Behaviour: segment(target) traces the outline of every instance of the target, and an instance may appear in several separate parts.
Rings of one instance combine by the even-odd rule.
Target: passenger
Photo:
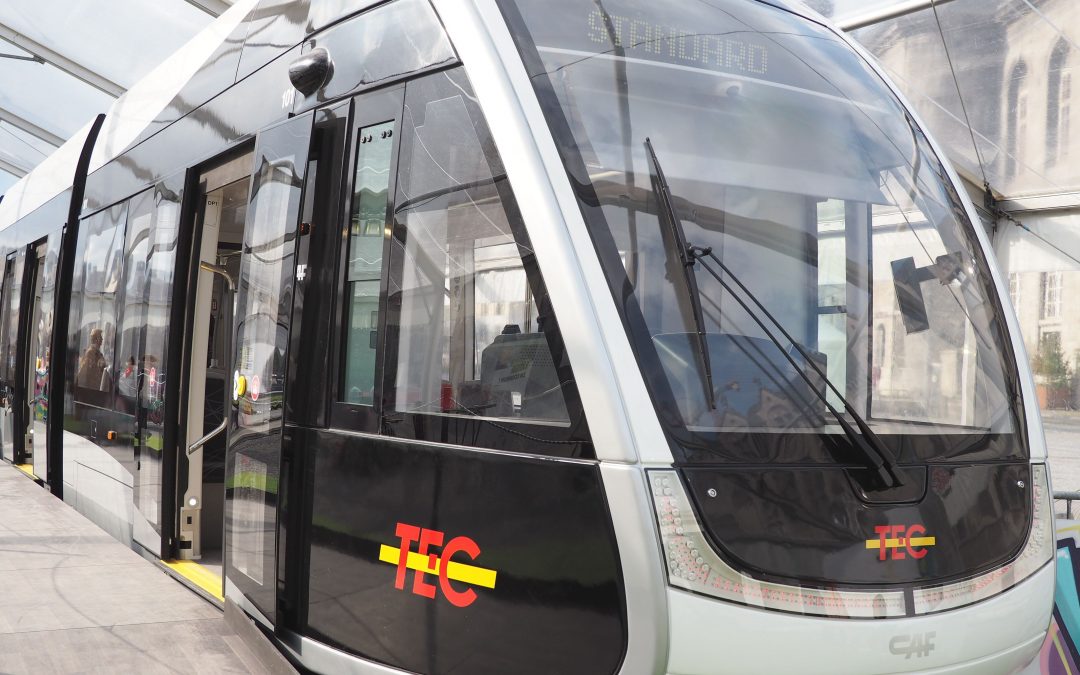
[[[107,362],[101,350],[103,342],[103,332],[99,327],[90,331],[90,344],[80,358],[76,379],[76,386],[94,390],[101,390],[102,381],[106,374]]]

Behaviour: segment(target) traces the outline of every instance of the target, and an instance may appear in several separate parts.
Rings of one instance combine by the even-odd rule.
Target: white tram
[[[1044,637],[1052,610],[1054,537],[1044,441],[1022,341],[986,236],[953,170],[889,81],[847,37],[787,0],[239,0],[234,7],[7,194],[0,206],[2,451],[56,494],[150,558],[191,561],[224,580],[205,592],[245,610],[288,657],[312,671],[371,673],[1009,673],[1032,660]]]

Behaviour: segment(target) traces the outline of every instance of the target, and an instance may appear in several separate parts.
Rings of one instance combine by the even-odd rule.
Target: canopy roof
[[[1080,193],[1080,120],[1074,121],[1072,100],[1080,96],[1080,81],[1073,87],[1072,70],[1080,60],[1080,4],[1074,0],[935,0],[838,0],[804,0],[847,30],[879,59],[947,150],[951,160],[976,184],[986,179],[1000,196],[1019,199]],[[108,110],[115,99],[227,9],[234,0],[10,0],[0,3],[0,57],[0,62],[0,195],[95,116]]]
[[[232,0],[110,0],[8,0],[0,3],[0,126],[0,195],[98,114],[107,111],[115,99],[232,5]]]
[[[1080,206],[1080,118],[1080,82],[1073,76],[1080,63],[1080,4],[1074,0],[834,0],[805,0],[807,4],[830,17],[875,55],[915,107],[936,138],[944,144],[952,162],[975,182],[988,181],[996,194],[1021,202],[1057,197],[1059,206]]]

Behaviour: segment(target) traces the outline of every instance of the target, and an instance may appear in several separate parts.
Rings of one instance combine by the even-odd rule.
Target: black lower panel
[[[311,531],[308,635],[340,649],[400,668],[423,673],[611,673],[619,666],[625,647],[625,624],[618,556],[598,468],[594,465],[508,456],[328,432],[289,429],[298,452],[316,453]],[[419,573],[411,567],[441,568],[448,557],[445,580],[435,573]],[[415,554],[400,567],[402,547]],[[423,548],[433,559],[418,555]]]
[[[920,483],[908,492],[918,496],[906,503],[869,503],[859,497],[860,486],[844,468],[799,467],[687,469],[683,472],[708,535],[738,568],[769,579],[798,583],[890,585],[943,583],[1005,564],[1022,549],[1030,524],[1030,466],[1019,463],[916,467],[905,468],[908,483]]]

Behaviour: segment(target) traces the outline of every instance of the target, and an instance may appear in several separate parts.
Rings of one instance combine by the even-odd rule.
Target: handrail
[[[1071,519],[1072,517],[1072,501],[1080,501],[1080,491],[1055,491],[1053,494],[1054,501],[1062,500],[1066,501],[1066,518]]]
[[[222,432],[227,428],[229,416],[227,406],[221,423],[216,427],[187,447],[187,455],[190,456],[202,448],[207,443]],[[229,293],[234,296],[234,304],[236,285],[233,279],[225,267],[204,261],[200,261],[199,266],[200,269],[217,275],[223,278],[228,287]],[[229,343],[228,353],[231,354],[231,340],[227,340]],[[235,314],[235,303],[234,305],[234,316]]]
[[[192,455],[204,446],[208,442],[227,428],[228,418],[227,410],[226,414],[219,425],[189,446],[187,450],[188,456]]]
[[[234,293],[236,289],[235,282],[225,267],[204,261],[200,261],[199,266],[201,270],[213,273],[223,278],[227,284],[230,293]]]

